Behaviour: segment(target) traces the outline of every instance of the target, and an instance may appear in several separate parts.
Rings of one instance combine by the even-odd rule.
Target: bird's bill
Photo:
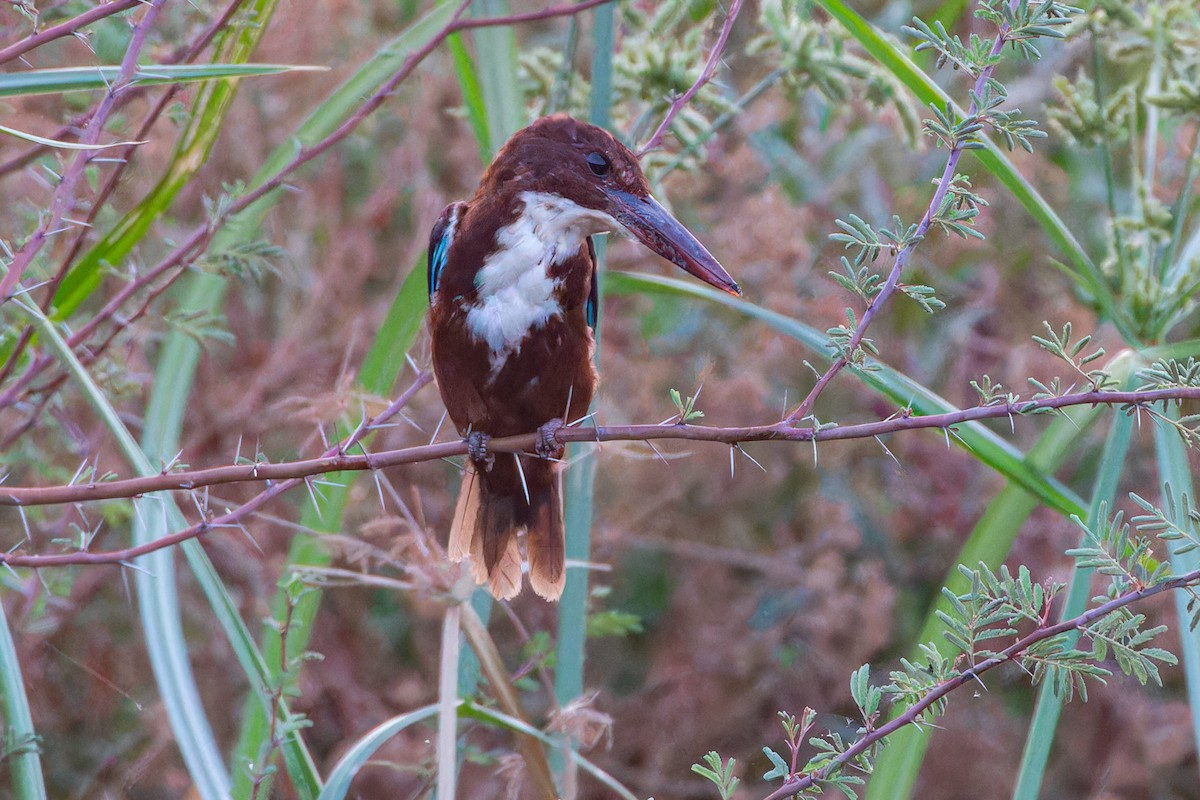
[[[735,295],[741,295],[740,287],[720,264],[690,232],[651,196],[641,197],[623,191],[610,189],[605,191],[611,203],[609,213],[636,238],[649,248],[692,275],[717,288]]]

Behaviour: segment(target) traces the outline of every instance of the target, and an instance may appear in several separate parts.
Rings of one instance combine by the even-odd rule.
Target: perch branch
[[[0,564],[29,567],[124,563],[137,556],[193,538],[214,529],[234,525],[248,513],[313,476],[331,472],[373,470],[467,454],[466,442],[454,441],[359,455],[347,454],[366,432],[397,413],[421,387],[433,380],[429,372],[421,372],[410,387],[381,415],[360,425],[354,434],[317,458],[293,462],[243,464],[114,481],[39,488],[31,487],[0,488],[0,506],[34,506],[139,496],[153,491],[190,490],[221,484],[264,481],[270,486],[244,505],[215,518],[203,520],[182,531],[136,547],[106,552],[78,552],[43,555],[14,553],[0,554]],[[977,407],[938,415],[916,416],[905,414],[870,423],[822,428],[798,427],[782,422],[769,425],[725,428],[676,424],[560,428],[556,433],[558,442],[680,440],[719,442],[731,445],[753,441],[829,441],[873,437],[906,430],[945,429],[970,421],[999,418],[1082,405],[1126,405],[1130,410],[1143,408],[1153,402],[1200,398],[1200,388],[1189,387],[1133,392],[1093,391],[1055,397]],[[488,448],[495,452],[525,452],[534,449],[535,434],[491,439]]]

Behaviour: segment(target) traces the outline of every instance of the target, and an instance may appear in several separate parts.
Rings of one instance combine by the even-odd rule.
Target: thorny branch
[[[167,87],[151,110],[147,113],[133,139],[134,143],[125,147],[111,158],[114,167],[109,173],[106,181],[89,204],[88,212],[56,273],[43,287],[42,310],[49,314],[58,288],[87,239],[90,229],[126,170],[138,152],[139,142],[148,139],[154,125],[184,86],[176,84]],[[115,321],[111,331],[99,345],[89,347],[81,362],[86,366],[98,359],[126,328],[145,314],[151,305],[171,284],[167,284],[148,293],[143,303],[132,314],[116,315],[121,304],[107,306],[102,314],[92,318],[84,327],[87,333],[80,331],[69,338],[72,348],[88,341],[99,324],[112,317]],[[162,63],[189,63],[200,55],[247,0],[232,0],[221,13],[215,17],[196,39],[182,46]],[[1,450],[23,435],[26,429],[36,422],[50,397],[66,379],[67,373],[63,372],[39,389],[43,395],[24,423],[8,434],[0,443]],[[6,380],[32,340],[33,328],[26,325],[0,371],[0,384]],[[34,358],[18,389],[28,385],[28,380],[54,361],[53,355],[45,354]],[[130,86],[116,98],[114,110],[146,91],[149,87]],[[52,137],[59,138],[87,123],[91,116],[91,111]],[[44,146],[39,145],[8,164],[15,164],[34,159]],[[135,277],[133,289],[144,288]],[[0,166],[0,177],[4,173],[6,166]]]
[[[101,19],[124,11],[141,4],[145,0],[115,0],[109,3],[98,5],[90,10],[33,34],[11,45],[0,50],[0,65],[10,61],[55,39],[70,35],[77,35],[81,29]]]
[[[123,287],[109,303],[67,340],[75,348],[82,345],[104,321],[115,317],[118,310],[133,296],[166,275],[166,285],[159,285],[155,291],[161,292],[186,271],[192,260],[202,253],[218,230],[236,215],[264,196],[280,188],[294,171],[326,152],[347,137],[389,97],[420,63],[454,33],[464,30],[521,23],[577,14],[613,0],[585,0],[576,4],[562,4],[538,11],[491,18],[463,18],[470,0],[463,0],[449,23],[420,48],[409,55],[394,74],[333,132],[312,146],[302,147],[293,159],[268,180],[241,196],[219,215],[198,227],[158,264]],[[55,361],[51,356],[45,355],[32,361],[21,376],[0,394],[0,408],[11,406],[36,377]],[[0,285],[0,303],[11,297],[13,286]],[[11,268],[4,281],[15,284],[21,270]],[[93,120],[97,132],[100,125]]]
[[[808,417],[812,412],[815,402],[841,370],[848,366],[852,355],[862,344],[867,330],[884,305],[898,288],[901,275],[916,248],[927,234],[940,209],[956,173],[958,163],[965,149],[964,142],[957,142],[951,147],[944,169],[933,196],[911,239],[896,255],[892,268],[884,285],[868,305],[843,351],[820,377],[803,401],[784,420],[789,423]],[[981,70],[973,88],[972,99],[966,116],[970,117],[979,111],[974,98],[984,96],[985,90],[999,62],[996,58],[1003,50],[1010,25],[1003,23],[1000,28],[989,52],[993,62]],[[1014,7],[1020,0],[1013,0]]]
[[[28,556],[10,555],[0,556],[0,564],[37,567],[60,566],[71,564],[126,564],[139,556],[195,538],[212,530],[240,525],[240,520],[270,501],[304,482],[307,476],[300,476],[277,483],[268,482],[268,487],[246,503],[215,517],[207,518],[169,536],[122,550],[97,553],[80,553],[45,556]],[[408,388],[386,409],[374,418],[365,421],[348,437],[326,451],[325,457],[333,457],[355,446],[369,431],[394,417],[418,391],[434,379],[430,371],[421,371]]]
[[[83,552],[46,555],[0,554],[0,564],[31,567],[124,562],[134,557],[234,523],[245,514],[309,478],[329,472],[375,470],[467,454],[467,444],[460,440],[357,455],[348,453],[366,432],[396,413],[433,376],[423,371],[405,393],[377,418],[363,422],[352,436],[313,459],[279,463],[260,462],[178,472],[165,471],[153,476],[50,487],[0,487],[0,506],[35,506],[137,497],[154,491],[191,491],[211,486],[244,482],[267,482],[269,488],[239,509],[139,547],[107,552]],[[554,434],[560,443],[673,439],[724,443],[732,446],[751,441],[783,441],[816,442],[868,438],[908,430],[933,429],[949,430],[957,424],[1085,405],[1123,405],[1131,414],[1156,402],[1200,399],[1200,388],[1190,387],[1125,392],[1093,391],[1034,400],[1000,403],[936,415],[914,416],[907,412],[875,422],[841,426],[797,427],[785,422],[749,427],[715,427],[680,424],[562,427]],[[534,449],[536,434],[491,439],[488,448],[495,452],[528,452]]]
[[[1076,617],[1048,626],[1040,627],[991,658],[981,662],[936,687],[890,722],[868,732],[860,739],[820,769],[806,775],[794,775],[763,800],[783,800],[815,786],[851,762],[874,744],[907,725],[916,724],[925,711],[951,692],[968,683],[977,682],[983,673],[1014,660],[1036,643],[1073,630],[1082,630],[1092,623],[1119,609],[1164,592],[1200,584],[1200,570],[1194,570],[1156,584],[1125,593]]]
[[[93,151],[81,150],[70,162],[52,196],[49,214],[42,219],[32,235],[14,256],[5,275],[0,280],[0,303],[13,296],[25,271],[51,236],[57,232],[74,203],[76,187],[84,174],[85,168],[93,156]],[[165,0],[156,0],[150,3],[135,29],[122,61],[119,75],[106,92],[90,122],[82,140],[84,145],[96,145],[114,105],[116,97],[131,81],[138,67],[138,59],[151,29]]]
[[[691,100],[700,89],[712,79],[728,41],[730,33],[743,4],[743,0],[733,0],[714,46],[699,77],[687,91],[673,101],[662,121],[646,143],[638,152],[639,157],[660,146],[673,119]]]

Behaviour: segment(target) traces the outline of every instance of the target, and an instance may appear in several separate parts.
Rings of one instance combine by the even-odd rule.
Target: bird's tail
[[[456,563],[470,556],[472,575],[478,584],[486,584],[492,595],[500,599],[509,599],[518,594],[522,585],[518,532],[527,531],[526,545],[530,566],[530,581],[534,592],[548,600],[558,600],[565,584],[565,542],[561,497],[557,469],[553,463],[532,457],[498,454],[491,471],[480,472],[470,462],[464,475],[452,523],[448,547],[449,558]]]

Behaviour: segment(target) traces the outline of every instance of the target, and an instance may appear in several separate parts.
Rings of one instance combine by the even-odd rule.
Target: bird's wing
[[[590,286],[588,298],[586,302],[586,317],[588,326],[594,331],[596,326],[599,308],[599,264],[596,253],[593,238],[588,236],[587,243],[591,264]]]
[[[437,289],[442,271],[446,264],[450,247],[457,228],[458,222],[466,208],[466,202],[456,202],[447,205],[435,223],[431,233],[428,251],[427,272],[428,291],[431,298]]]

